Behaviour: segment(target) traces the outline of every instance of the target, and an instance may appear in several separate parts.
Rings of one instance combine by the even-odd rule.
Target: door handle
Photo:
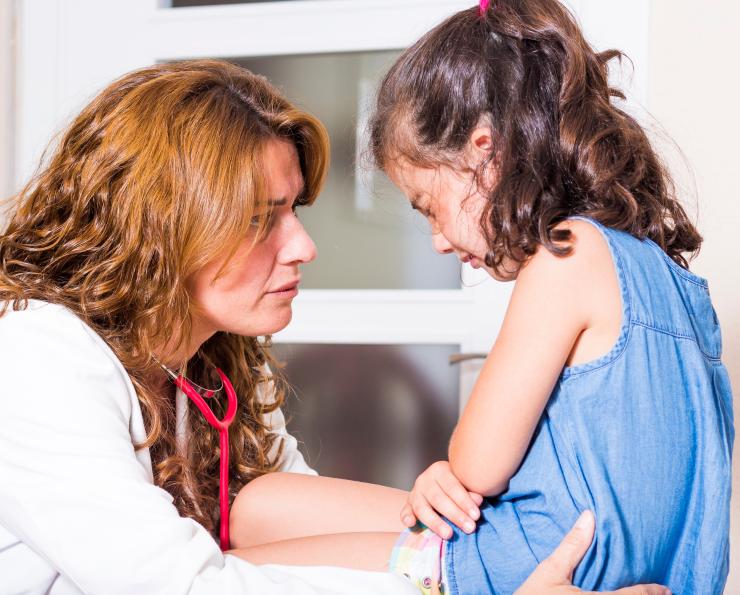
[[[488,353],[458,353],[449,356],[448,361],[450,365],[455,365],[467,361],[482,359],[485,359],[488,355]]]

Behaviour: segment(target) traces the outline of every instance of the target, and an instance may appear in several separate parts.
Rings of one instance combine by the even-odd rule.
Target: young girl
[[[382,82],[371,127],[372,148],[376,161],[431,223],[435,248],[488,271],[497,279],[516,281],[504,322],[450,443],[449,461],[436,463],[420,476],[401,515],[409,527],[418,520],[425,525],[405,532],[395,545],[390,567],[414,580],[425,593],[439,582],[447,593],[511,593],[553,548],[582,510],[593,509],[597,522],[595,541],[574,576],[574,584],[589,589],[610,589],[637,582],[661,582],[677,593],[721,593],[727,576],[731,455],[734,436],[731,389],[721,355],[720,331],[705,280],[688,271],[686,256],[697,252],[702,239],[673,195],[669,179],[639,124],[612,101],[621,94],[608,86],[607,63],[620,52],[594,53],[568,11],[555,0],[498,0],[458,13],[420,39],[398,59]],[[438,513],[457,524],[453,533]]]

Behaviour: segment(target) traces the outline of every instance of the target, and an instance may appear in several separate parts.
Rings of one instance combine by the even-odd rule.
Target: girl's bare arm
[[[603,327],[607,346],[615,337],[606,337],[613,329],[621,310],[610,301],[607,309],[604,296],[618,295],[618,288],[607,244],[596,229],[586,222],[567,222],[576,239],[572,254],[564,257],[555,256],[542,246],[519,273],[499,335],[487,359],[450,443],[449,460],[453,473],[468,490],[487,496],[494,496],[504,491],[520,464],[555,384],[581,334],[588,330],[596,344],[600,344],[599,334]]]

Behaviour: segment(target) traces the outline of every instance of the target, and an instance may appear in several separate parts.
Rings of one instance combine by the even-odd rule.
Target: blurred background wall
[[[13,189],[13,172],[14,168],[13,147],[13,125],[14,93],[15,89],[14,78],[15,51],[14,44],[14,2],[10,0],[2,0],[0,4],[0,199],[12,193]]]

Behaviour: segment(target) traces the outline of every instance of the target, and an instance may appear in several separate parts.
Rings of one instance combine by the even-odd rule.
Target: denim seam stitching
[[[445,556],[450,558],[445,561],[447,568],[447,576],[449,583],[449,587],[450,595],[458,595],[460,593],[454,568],[454,549],[452,546],[452,540],[447,540]]]
[[[686,335],[660,328],[635,320],[633,323],[634,324],[655,332],[675,337],[675,338],[687,340],[694,343],[705,358],[713,362],[717,362],[721,361],[721,355],[715,356],[710,354],[705,351],[693,335]]]
[[[678,338],[684,338],[692,340],[695,340],[694,334],[678,330],[673,330],[651,322],[637,318],[632,321],[635,324],[660,333],[671,335]]]
[[[702,282],[691,276],[686,274],[685,270],[674,262],[667,254],[661,250],[663,258],[671,264],[676,265],[671,267],[670,267],[673,271],[687,281],[700,287],[707,289],[709,284],[705,281]]]
[[[670,269],[683,278],[688,281],[703,288],[708,289],[708,282],[706,279],[702,279],[679,265],[669,257],[665,251],[652,240],[649,238],[644,238],[649,242],[655,246],[664,260],[668,263]]]

